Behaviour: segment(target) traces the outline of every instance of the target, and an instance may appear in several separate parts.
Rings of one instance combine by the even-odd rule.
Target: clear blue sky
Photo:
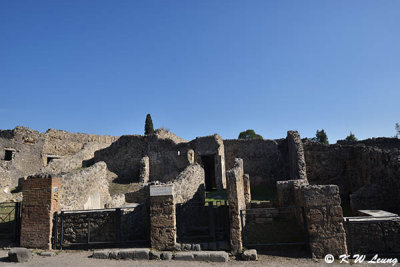
[[[53,128],[77,132],[118,135],[143,133],[145,114],[151,113],[155,127],[165,127],[186,139],[217,133],[224,138],[236,138],[240,131],[251,128],[267,139],[286,137],[286,130],[297,129],[303,137],[313,137],[317,129],[325,129],[331,142],[344,138],[351,131],[360,139],[376,136],[394,136],[394,123],[400,121],[400,0],[340,0],[316,1],[253,0],[249,1],[219,0],[99,1],[88,0],[26,1],[2,0],[0,6],[0,128],[7,129],[22,125],[42,131]]]

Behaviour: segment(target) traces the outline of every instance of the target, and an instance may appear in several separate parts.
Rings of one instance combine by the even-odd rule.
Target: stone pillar
[[[141,183],[148,183],[149,179],[150,171],[149,162],[149,158],[147,155],[140,160],[140,172],[139,179]]]
[[[22,191],[23,195],[22,210],[21,228],[20,243],[22,247],[44,249],[51,249],[51,240],[53,224],[53,217],[54,213],[60,210],[60,204],[59,202],[61,198],[60,193],[61,179],[48,174],[43,174],[39,175],[31,176],[23,182]]]
[[[296,131],[288,131],[287,133],[288,153],[289,157],[290,179],[307,179],[306,166],[302,141],[298,132]]]
[[[246,208],[245,198],[244,194],[243,171],[243,160],[235,158],[235,162],[234,167],[226,173],[227,183],[227,190],[229,205],[230,227],[230,243],[232,252],[235,256],[242,252],[242,239],[241,210],[247,209]]]
[[[158,250],[174,250],[176,242],[176,217],[174,196],[173,189],[172,185],[165,186],[161,186],[152,185],[150,188],[150,231],[151,247]]]
[[[340,205],[339,187],[335,185],[309,185],[307,186],[299,187],[297,190],[299,201],[304,208],[309,238],[310,249],[313,257],[321,258],[330,253],[336,257],[343,254],[347,254],[346,237],[343,225],[343,216],[342,209]]]
[[[243,177],[244,186],[244,190],[245,204],[247,208],[250,208],[251,198],[251,194],[250,179],[249,174],[244,174]]]
[[[291,206],[299,206],[295,197],[295,191],[297,187],[309,185],[308,180],[304,179],[297,179],[299,180],[278,181],[276,183],[278,199],[278,204],[280,207]]]
[[[189,164],[193,164],[195,161],[195,154],[193,149],[189,149],[187,152],[187,159]]]

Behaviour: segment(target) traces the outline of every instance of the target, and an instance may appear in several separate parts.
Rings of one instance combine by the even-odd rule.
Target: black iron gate
[[[304,207],[280,207],[278,208],[258,208],[242,210],[241,212],[242,234],[243,243],[246,248],[255,248],[266,249],[276,247],[282,248],[282,246],[299,246],[306,251],[308,246],[307,238],[308,238],[305,220]]]
[[[4,245],[8,244],[12,244],[19,245],[20,234],[21,214],[21,202],[5,202],[0,204],[0,240]]]
[[[53,228],[53,248],[60,249],[67,247],[72,248],[115,247],[121,247],[126,245],[133,246],[148,246],[149,241],[148,226],[148,214],[144,205],[133,208],[96,209],[90,210],[83,210],[63,211],[55,214]]]
[[[191,203],[177,204],[176,207],[177,241],[180,243],[200,243],[204,242],[229,241],[229,208],[226,201],[215,201],[217,202],[195,203]]]

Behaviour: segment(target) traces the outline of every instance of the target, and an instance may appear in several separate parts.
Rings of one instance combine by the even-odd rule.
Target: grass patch
[[[217,191],[207,191],[206,193],[206,197],[205,201],[208,202],[213,202],[213,204],[216,204],[216,202],[221,201],[227,200],[227,194],[226,190],[221,190]]]

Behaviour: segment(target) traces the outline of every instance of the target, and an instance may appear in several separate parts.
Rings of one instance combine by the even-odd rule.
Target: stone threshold
[[[133,249],[118,249],[102,250],[94,251],[91,258],[102,259],[129,260],[169,260],[192,261],[217,262],[227,262],[229,259],[229,254],[224,251],[193,251],[183,252],[157,251],[151,250],[147,248],[137,248]]]

